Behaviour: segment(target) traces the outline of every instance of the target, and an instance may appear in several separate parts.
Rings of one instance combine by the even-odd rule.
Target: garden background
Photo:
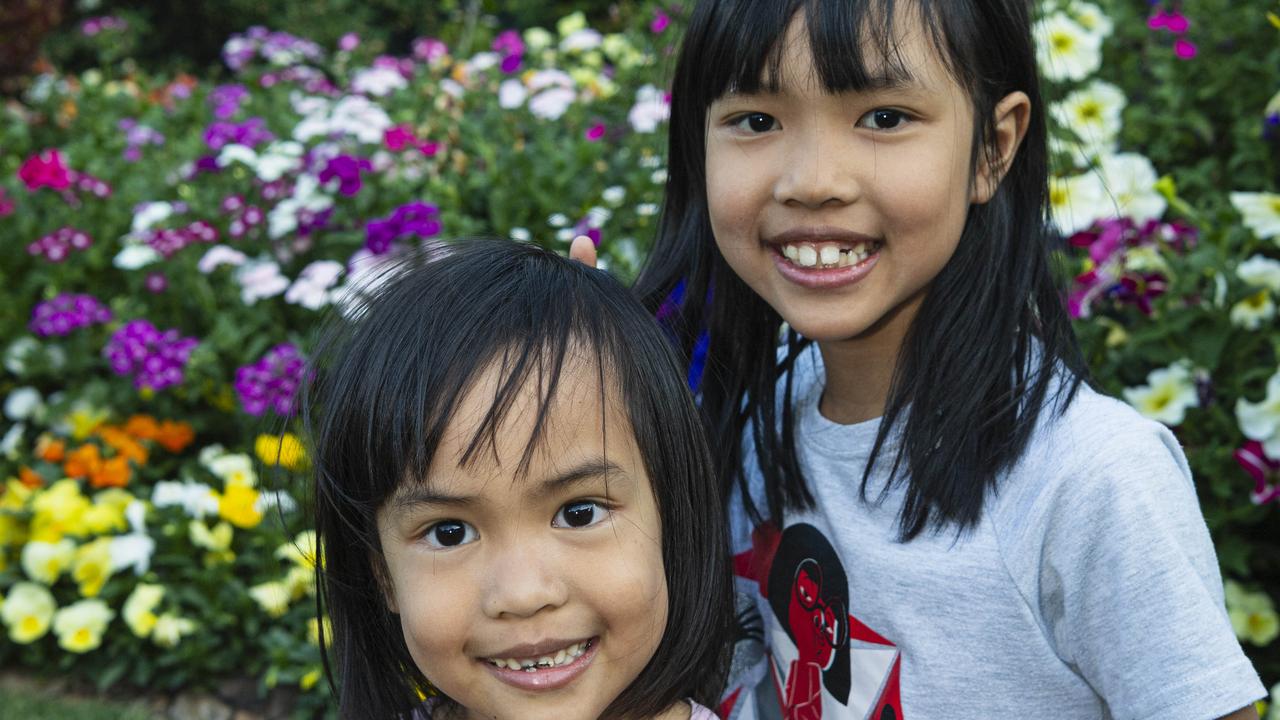
[[[379,264],[416,244],[485,233],[564,250],[577,233],[594,237],[606,268],[629,279],[644,256],[661,210],[669,79],[684,12],[681,2],[306,0],[157,3],[140,0],[15,0],[0,6],[0,441],[0,668],[67,679],[79,689],[202,690],[273,699],[308,717],[326,707],[313,598],[313,543],[305,517],[307,459],[290,412],[319,315],[350,303]],[[1268,687],[1280,687],[1280,521],[1280,336],[1275,321],[1280,269],[1280,5],[1273,1],[1043,0],[1037,34],[1054,132],[1053,218],[1067,240],[1060,259],[1074,316],[1099,386],[1174,429],[1187,451],[1222,567],[1232,625]]]

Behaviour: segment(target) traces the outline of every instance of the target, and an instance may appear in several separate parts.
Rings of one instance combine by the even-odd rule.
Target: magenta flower
[[[1155,14],[1148,19],[1148,26],[1152,31],[1166,30],[1176,35],[1180,35],[1186,33],[1189,28],[1189,20],[1179,12],[1167,12],[1163,10],[1158,10]]]
[[[157,272],[147,273],[144,279],[144,287],[150,292],[154,294],[159,294],[164,292],[168,286],[167,278],[161,273]]]
[[[433,204],[415,201],[397,208],[390,217],[384,220],[371,220],[366,225],[366,248],[376,256],[389,252],[396,241],[404,236],[416,236],[423,239],[437,236],[442,230],[442,225],[439,219],[439,208]]]
[[[659,9],[655,11],[654,17],[650,24],[650,29],[653,34],[660,34],[666,30],[670,24],[671,20],[670,16],[666,13]]]
[[[502,72],[509,74],[518,71],[521,66],[526,47],[519,33],[514,30],[506,30],[498,35],[492,43],[492,50],[502,54],[501,67]]]
[[[1280,500],[1280,460],[1274,459],[1266,455],[1262,443],[1258,441],[1249,441],[1235,452],[1234,456],[1239,464],[1255,481],[1255,487],[1250,496],[1251,501],[1258,505]]]
[[[34,309],[28,327],[37,337],[65,336],[82,327],[109,322],[113,317],[111,311],[92,295],[64,293],[50,300],[39,303]]]
[[[360,38],[355,32],[348,32],[340,37],[338,43],[338,50],[345,52],[350,52],[356,49],[360,43]]]
[[[123,19],[111,16],[91,17],[81,23],[80,29],[83,35],[87,37],[93,37],[105,31],[114,30],[123,30],[128,27],[128,23]]]
[[[592,143],[598,141],[604,137],[606,130],[606,126],[602,123],[596,123],[585,132],[585,138]]]
[[[3,187],[0,187],[0,218],[13,214],[15,208],[15,204],[5,191]]]
[[[296,346],[289,343],[282,343],[274,347],[255,363],[238,368],[235,374],[234,389],[240,400],[242,409],[250,415],[260,416],[269,409],[282,416],[287,416],[292,412],[295,395],[303,376],[305,362]]]
[[[412,55],[419,60],[432,64],[442,59],[448,55],[448,48],[445,43],[435,38],[417,38],[412,43]]]
[[[351,197],[359,193],[362,187],[361,171],[367,172],[372,170],[372,163],[367,159],[343,154],[330,159],[319,175],[319,179],[322,183],[327,184],[336,179],[339,184],[339,192],[345,196]]]
[[[416,137],[411,127],[403,124],[387,128],[384,132],[384,143],[388,149],[394,152],[402,151],[405,147],[416,144]]]
[[[27,159],[20,168],[18,174],[29,190],[33,191],[46,186],[56,190],[65,190],[70,186],[71,182],[66,165],[57,149],[48,149]]]
[[[1068,297],[1069,312],[1073,318],[1089,317],[1094,304],[1106,299],[1120,305],[1133,305],[1149,316],[1153,311],[1153,301],[1167,291],[1167,278],[1156,272],[1139,272],[1126,266],[1128,253],[1133,248],[1156,246],[1176,252],[1185,252],[1197,242],[1197,233],[1195,229],[1180,223],[1163,223],[1153,220],[1140,227],[1127,217],[1097,222],[1092,228],[1072,236],[1069,241],[1072,246],[1087,249],[1090,262],[1089,269],[1076,277]]]
[[[70,226],[66,226],[43,236],[36,241],[28,245],[27,250],[30,255],[36,256],[41,255],[51,262],[58,263],[68,258],[72,251],[83,251],[92,245],[93,239],[88,233]]]
[[[197,220],[182,228],[158,228],[147,231],[144,236],[144,242],[149,245],[167,259],[186,247],[198,243],[216,243],[220,237],[217,229],[207,222],[202,220]]]
[[[1198,54],[1198,49],[1196,45],[1190,41],[1181,38],[1175,41],[1174,46],[1175,55],[1179,58],[1185,60],[1193,59]]]
[[[102,352],[117,375],[132,376],[135,388],[158,391],[181,383],[184,378],[185,365],[198,344],[197,338],[183,338],[175,328],[161,332],[148,321],[139,319],[129,322],[115,332]]]

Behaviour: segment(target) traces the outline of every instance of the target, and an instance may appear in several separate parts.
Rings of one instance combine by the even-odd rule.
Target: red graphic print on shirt
[[[752,549],[735,557],[735,573],[756,582],[773,612],[772,636],[768,638],[770,667],[786,720],[811,720],[861,718],[873,720],[902,720],[899,683],[900,657],[896,647],[850,614],[848,575],[830,543],[817,528],[803,523],[790,526],[780,534],[772,524],[760,525],[752,534]]]

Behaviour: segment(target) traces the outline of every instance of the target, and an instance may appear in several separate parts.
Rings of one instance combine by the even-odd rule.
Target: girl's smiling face
[[[378,512],[378,529],[385,560],[387,602],[399,616],[407,647],[420,670],[442,692],[462,705],[464,718],[595,720],[640,673],[656,651],[666,626],[668,599],[660,542],[661,521],[641,455],[614,391],[600,389],[597,369],[588,362],[569,358],[548,408],[542,438],[530,454],[526,471],[518,470],[538,415],[538,383],[527,383],[490,443],[481,444],[468,463],[460,463],[503,378],[492,366],[463,398],[435,454],[426,481],[405,483]]]
[[[711,224],[719,250],[734,272],[802,335],[823,342],[878,336],[895,353],[931,282],[951,258],[962,233],[970,203],[987,199],[971,180],[970,159],[974,128],[970,100],[941,62],[916,14],[908,9],[896,13],[897,67],[871,64],[889,70],[883,87],[834,94],[824,90],[813,63],[803,11],[794,17],[782,41],[777,92],[727,93],[712,104],[707,112],[706,187]]]

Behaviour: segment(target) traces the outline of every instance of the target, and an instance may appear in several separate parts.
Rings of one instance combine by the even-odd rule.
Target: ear
[[[990,145],[978,157],[976,178],[971,196],[971,203],[981,204],[988,202],[994,195],[1000,183],[1013,160],[1026,134],[1032,109],[1029,97],[1021,91],[1016,91],[1004,97],[994,108],[994,134],[990,139]]]

